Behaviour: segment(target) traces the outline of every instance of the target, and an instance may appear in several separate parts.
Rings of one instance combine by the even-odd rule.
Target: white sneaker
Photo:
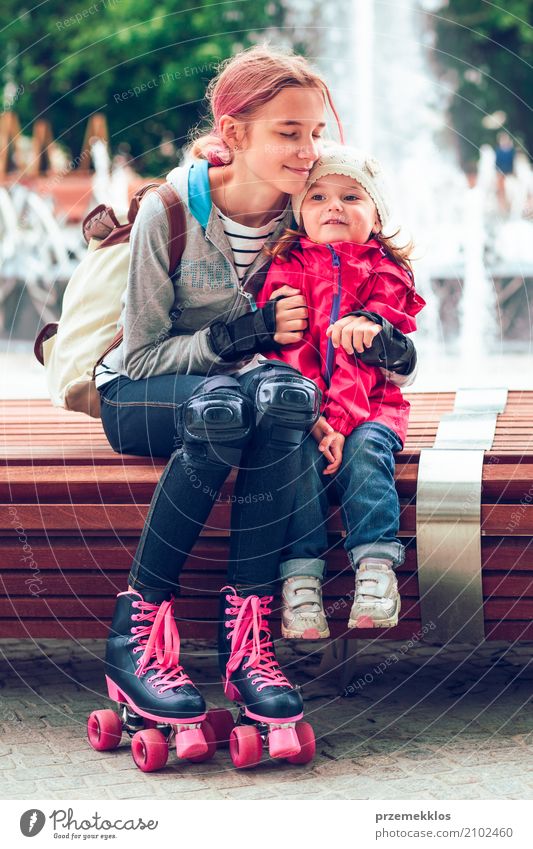
[[[322,601],[321,579],[313,576],[297,576],[286,579],[283,583],[282,592],[282,619],[281,628],[282,636],[287,639],[304,639],[313,640],[324,639],[330,636]]]
[[[368,628],[393,627],[397,625],[401,605],[396,576],[392,567],[392,561],[382,558],[369,557],[361,559],[356,572],[355,599],[350,614],[348,628]]]

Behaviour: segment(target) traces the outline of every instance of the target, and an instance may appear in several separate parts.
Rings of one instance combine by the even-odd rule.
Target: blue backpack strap
[[[196,160],[189,169],[188,180],[188,191],[189,209],[204,230],[206,230],[212,207],[208,175],[209,163],[205,160]]]

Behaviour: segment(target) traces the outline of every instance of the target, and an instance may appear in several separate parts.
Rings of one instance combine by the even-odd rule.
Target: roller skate
[[[131,752],[136,765],[144,772],[151,772],[166,766],[170,744],[174,742],[178,758],[196,762],[210,759],[216,751],[215,734],[206,719],[206,706],[203,698],[179,663],[180,639],[174,618],[171,592],[145,590],[143,595],[135,591],[119,593],[106,650],[105,671],[109,697],[118,703],[118,714],[112,710],[95,710],[88,719],[88,739],[94,750],[103,751],[117,749],[124,731],[131,739]]]
[[[219,744],[223,743],[222,734],[229,744],[231,759],[237,768],[253,766],[260,762],[263,746],[267,746],[271,758],[283,758],[294,764],[306,764],[314,758],[315,740],[311,724],[302,721],[303,705],[299,690],[293,687],[282,672],[276,658],[267,618],[272,597],[261,597],[254,595],[244,598],[239,596],[233,587],[225,587],[222,591],[219,630],[219,656],[225,696],[239,705],[239,715],[234,727],[230,711],[217,711],[217,716],[208,715],[208,720],[218,727],[216,733]]]

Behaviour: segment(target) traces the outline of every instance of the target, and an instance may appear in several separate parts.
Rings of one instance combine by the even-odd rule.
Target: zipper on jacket
[[[329,326],[338,320],[342,287],[341,284],[341,268],[340,259],[330,244],[326,245],[331,253],[334,276],[335,287],[329,319]],[[335,351],[330,337],[327,346],[325,372],[324,378],[327,386],[330,385],[332,375]]]
[[[257,308],[255,302],[250,294],[243,291],[237,279],[237,283],[236,288],[238,294],[244,295],[248,300],[252,309],[250,310],[255,311]],[[233,316],[237,306],[238,301],[237,296],[233,302],[227,320],[231,320]],[[209,238],[208,234],[206,229],[204,233],[204,240],[210,244],[213,244]]]
[[[238,286],[238,290],[240,294],[248,300],[250,307],[252,313],[258,310],[255,300],[254,296],[250,293],[245,291],[239,284]]]
[[[245,291],[241,285],[239,281],[238,281],[236,286],[238,293],[244,297],[248,301],[250,308],[251,312],[257,311],[258,309],[254,296],[250,293]],[[205,240],[211,244],[206,230],[204,234]],[[232,308],[235,308],[236,304],[235,302]]]

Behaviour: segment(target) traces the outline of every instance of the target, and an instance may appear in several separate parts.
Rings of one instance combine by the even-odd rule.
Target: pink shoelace
[[[226,627],[232,628],[231,653],[226,669],[226,679],[228,683],[231,673],[240,667],[245,657],[249,658],[242,669],[249,669],[248,677],[253,679],[253,684],[259,684],[257,689],[259,693],[265,686],[291,686],[281,670],[274,654],[270,630],[267,623],[263,618],[271,613],[268,606],[273,600],[273,596],[240,598],[233,591],[225,596],[231,606],[225,609],[227,614],[236,615],[236,619],[226,622]]]
[[[139,594],[139,600],[133,602],[132,606],[141,612],[132,615],[132,620],[141,621],[145,624],[132,627],[130,642],[136,641],[138,645],[133,650],[134,654],[143,650],[136,672],[139,677],[152,669],[154,673],[148,680],[154,688],[159,687],[160,694],[169,689],[187,684],[192,682],[179,663],[180,645],[180,636],[173,615],[172,601],[164,601],[159,605],[145,602]]]

